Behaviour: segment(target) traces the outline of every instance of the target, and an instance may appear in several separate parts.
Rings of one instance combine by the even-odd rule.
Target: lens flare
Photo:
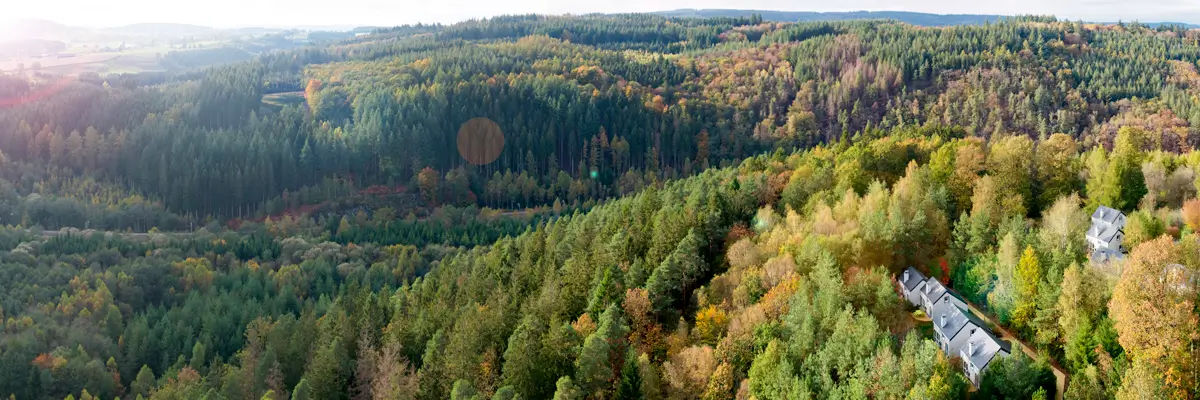
[[[0,92],[0,108],[10,108],[42,100],[51,96],[69,86],[73,78],[68,76],[64,76],[46,84],[41,85],[30,92],[21,94],[4,93]]]
[[[461,156],[470,163],[480,166],[490,164],[499,158],[505,146],[505,141],[503,133],[497,123],[485,117],[478,117],[461,124],[457,137],[457,147]]]

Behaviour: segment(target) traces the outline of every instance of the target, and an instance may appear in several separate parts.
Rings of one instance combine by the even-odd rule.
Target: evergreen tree
[[[309,384],[307,379],[301,379],[292,391],[291,400],[307,400],[314,399],[311,388]]]
[[[629,353],[625,355],[624,364],[621,370],[620,381],[615,394],[614,398],[621,400],[631,400],[643,398],[642,385],[643,387],[642,372],[639,366],[638,356],[631,349]]]
[[[556,384],[556,390],[553,397],[554,400],[577,400],[585,398],[585,396],[569,377],[565,376],[559,378]]]
[[[479,400],[479,394],[469,381],[461,379],[454,383],[450,398],[452,400]]]
[[[1108,165],[1103,177],[1103,182],[1101,202],[1121,210],[1129,210],[1136,206],[1146,193],[1146,189],[1141,169],[1142,149],[1145,138],[1145,133],[1138,129],[1130,127],[1123,127],[1118,133]]]
[[[576,378],[577,385],[582,392],[594,397],[610,397],[621,377],[620,373],[624,365],[623,358],[627,352],[626,336],[629,330],[625,322],[620,309],[615,305],[609,305],[600,318],[599,324],[595,332],[588,336],[585,340],[576,363]]]
[[[694,286],[696,282],[707,270],[707,266],[700,253],[704,241],[698,232],[693,229],[688,231],[687,236],[678,244],[673,252],[652,272],[645,285],[656,313],[664,320],[672,320],[677,312],[679,299],[684,299]]]
[[[341,337],[337,337],[318,347],[309,366],[304,378],[311,384],[311,397],[323,399],[337,399],[345,397],[348,378],[350,374],[349,367],[350,360],[343,345]]]
[[[156,379],[153,373],[147,365],[143,365],[136,376],[130,387],[132,394],[144,397],[149,398],[152,391],[157,384]]]

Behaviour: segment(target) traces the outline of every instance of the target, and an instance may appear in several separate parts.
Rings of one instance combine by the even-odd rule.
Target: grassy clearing
[[[296,91],[298,92],[289,92],[268,94],[263,96],[263,106],[270,109],[277,111],[281,109],[286,105],[302,105],[306,104],[306,100],[304,96],[304,92]]]

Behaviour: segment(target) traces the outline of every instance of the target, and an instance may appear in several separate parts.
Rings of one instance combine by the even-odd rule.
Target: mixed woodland
[[[0,395],[15,399],[705,399],[1200,398],[1200,317],[1195,276],[1200,267],[1200,63],[1200,30],[1129,23],[1100,25],[1027,15],[979,25],[919,27],[890,20],[784,23],[753,17],[690,18],[631,15],[507,16],[448,25],[410,25],[170,77],[129,75],[65,77],[33,72],[0,76]],[[938,349],[930,326],[900,297],[894,276],[909,266],[942,281],[1033,352],[997,360],[976,388],[961,373],[961,360]],[[1084,236],[1091,212],[1103,204],[1128,214],[1122,260],[1091,261]],[[503,131],[503,153],[483,166],[464,160],[456,138],[463,123],[482,116]],[[1062,394],[1052,370],[1068,376]]]

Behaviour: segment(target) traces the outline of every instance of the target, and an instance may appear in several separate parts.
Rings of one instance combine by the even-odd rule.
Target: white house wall
[[[925,286],[925,282],[921,282],[915,286],[915,288],[905,294],[905,297],[908,302],[914,306],[923,308],[922,305],[922,292]]]
[[[971,329],[980,329],[976,325],[968,321],[957,333],[954,337],[949,338],[949,344],[945,349],[944,347],[945,354],[958,356],[961,352],[961,350],[967,343],[971,335]],[[955,332],[949,332],[946,334],[955,334]]]

